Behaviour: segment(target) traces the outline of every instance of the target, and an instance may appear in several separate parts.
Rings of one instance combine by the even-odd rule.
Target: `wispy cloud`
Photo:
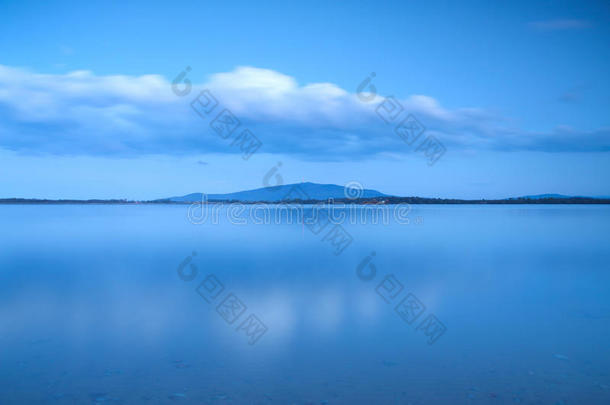
[[[78,71],[59,75],[38,73],[0,65],[0,147],[25,153],[100,155],[238,153],[212,132],[208,124],[192,111],[189,104],[203,88],[210,89],[223,105],[231,110],[264,144],[265,152],[291,154],[310,159],[339,159],[412,152],[394,132],[392,125],[385,124],[376,114],[375,108],[381,98],[369,103],[362,103],[356,95],[331,83],[315,83],[300,85],[295,78],[272,70],[241,66],[230,72],[214,74],[204,83],[194,84],[190,95],[181,98],[172,93],[170,82],[160,75],[129,76],[123,75],[101,76],[88,71]],[[399,99],[406,111],[415,115],[426,126],[428,133],[440,139],[448,148],[559,151],[610,151],[610,130],[606,128],[588,132],[561,127],[550,133],[535,133],[506,126],[507,121],[480,108],[447,109],[436,99],[421,94]]]
[[[530,22],[529,26],[537,30],[542,31],[554,31],[569,30],[589,28],[593,26],[591,22],[587,20],[577,19],[553,19],[551,20],[546,20]]]
[[[74,49],[66,45],[61,45],[59,46],[60,52],[64,55],[70,55],[74,54]]]
[[[573,104],[578,103],[583,99],[585,93],[591,86],[587,84],[579,84],[568,89],[558,96],[557,100],[563,103],[569,103]]]

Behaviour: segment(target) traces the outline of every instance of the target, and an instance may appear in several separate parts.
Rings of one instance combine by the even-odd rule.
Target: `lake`
[[[187,205],[1,205],[0,212],[0,404],[148,403],[221,404],[585,404],[610,404],[610,207],[606,205],[413,205],[406,220],[373,221],[351,220],[368,208],[364,206],[344,208],[342,225],[310,223],[264,207],[217,207],[218,218],[194,221]],[[272,221],[257,221],[269,213]]]

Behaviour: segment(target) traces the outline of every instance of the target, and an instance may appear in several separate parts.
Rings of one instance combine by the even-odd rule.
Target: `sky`
[[[458,198],[496,198],[545,193],[610,196],[610,3],[606,1],[463,1],[225,2],[93,1],[85,2],[0,0],[0,198],[121,198],[143,200],[200,192],[221,193],[303,181],[343,185],[352,182],[393,195]]]

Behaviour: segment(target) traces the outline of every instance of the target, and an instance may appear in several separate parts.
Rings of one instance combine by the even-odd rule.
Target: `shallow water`
[[[227,206],[222,208],[218,223],[194,224],[187,219],[187,206],[161,205],[0,205],[0,403],[63,403],[324,404],[502,404],[610,404],[610,278],[610,206],[413,206],[410,223],[366,224],[345,222],[342,226],[352,240],[339,255],[330,235],[332,224],[319,231],[297,222],[231,224],[226,215]]]

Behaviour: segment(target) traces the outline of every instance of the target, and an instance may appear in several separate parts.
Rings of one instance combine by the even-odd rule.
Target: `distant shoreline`
[[[601,199],[586,197],[554,198],[538,198],[534,199],[524,198],[519,198],[488,200],[483,199],[473,200],[427,198],[418,197],[385,197],[381,198],[353,199],[315,200],[258,201],[224,200],[210,200],[205,202],[209,204],[244,204],[248,205],[261,204],[271,205],[298,204],[312,205],[324,203],[329,204],[384,205],[408,204],[413,205],[539,205],[555,205],[559,204],[570,205],[605,205],[610,204],[610,199]],[[135,201],[127,200],[101,200],[97,199],[83,200],[73,200],[69,199],[63,200],[37,199],[8,198],[0,200],[0,204],[5,205],[188,205],[199,202],[184,201],[180,202],[165,200]]]

